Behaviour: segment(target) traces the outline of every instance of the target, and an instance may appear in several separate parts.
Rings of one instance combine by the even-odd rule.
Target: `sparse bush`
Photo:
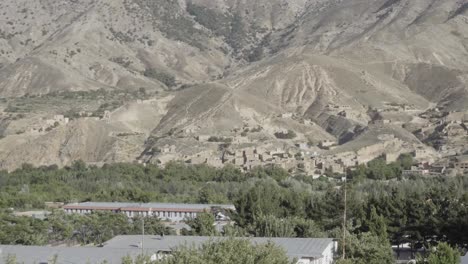
[[[176,84],[175,77],[167,73],[163,72],[161,72],[153,68],[150,68],[145,70],[144,75],[145,76],[149,78],[155,79],[161,82],[167,86],[168,87],[172,87],[176,86]]]
[[[297,137],[296,133],[294,131],[290,130],[289,129],[287,133],[281,132],[279,132],[275,133],[276,138],[281,139],[293,139]]]
[[[263,129],[261,126],[257,126],[259,127],[254,128],[251,130],[250,131],[250,132],[255,133],[261,132]]]
[[[232,142],[232,138],[228,138],[213,136],[211,136],[208,140],[208,142],[215,142],[230,143]]]
[[[113,57],[109,60],[120,65],[125,68],[128,68],[132,63],[128,58],[120,57]]]

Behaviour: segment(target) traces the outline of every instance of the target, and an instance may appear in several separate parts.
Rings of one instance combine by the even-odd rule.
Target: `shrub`
[[[175,77],[167,73],[158,71],[157,70],[153,68],[148,68],[150,69],[146,69],[144,73],[142,74],[146,77],[158,80],[159,81],[166,85],[168,87],[172,87],[176,86],[176,84]]]
[[[297,137],[296,133],[294,131],[290,130],[289,129],[287,133],[281,132],[279,132],[275,133],[276,138],[281,139],[293,139]]]

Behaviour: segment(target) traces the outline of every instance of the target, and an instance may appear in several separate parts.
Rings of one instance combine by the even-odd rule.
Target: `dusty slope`
[[[117,111],[112,122],[98,125],[71,123],[57,136],[54,131],[42,136],[17,135],[0,140],[0,159],[5,168],[26,160],[36,164],[65,163],[78,157],[91,162],[133,160],[145,149],[151,149],[154,140],[145,140],[150,133],[152,137],[172,138],[174,134],[195,127],[200,134],[229,134],[245,125],[264,128],[262,137],[271,141],[276,130],[295,129],[301,141],[318,141],[328,138],[349,140],[370,121],[369,108],[383,108],[389,104],[404,104],[420,111],[436,104],[448,110],[468,109],[468,19],[465,1],[453,0],[259,0],[255,1],[213,0],[105,0],[101,1],[29,0],[5,0],[0,3],[0,32],[0,97],[13,97],[67,90],[138,90],[142,87],[149,91],[181,89],[165,99],[157,95],[157,104],[161,103],[161,109],[135,104]],[[62,147],[50,144],[44,157],[34,151],[24,155],[33,144],[47,146],[47,138],[53,136]],[[116,133],[141,133],[136,140],[128,140],[122,148],[114,137]],[[348,116],[341,116],[329,109],[330,105],[348,108]],[[69,138],[79,138],[80,144],[65,144]],[[293,114],[294,118],[280,118],[285,113]],[[2,131],[11,123],[1,122]],[[132,149],[127,156],[122,149]]]
[[[55,90],[82,90],[97,89],[103,87],[111,89],[137,89],[142,86],[150,89],[171,88],[176,85],[211,80],[223,75],[225,69],[238,64],[233,58],[247,58],[257,42],[270,31],[283,28],[293,21],[304,5],[304,0],[290,5],[281,0],[271,1],[245,2],[221,1],[217,4],[210,1],[195,1],[188,4],[183,1],[112,0],[98,1],[75,1],[70,4],[66,1],[54,0],[31,1],[27,0],[14,1],[8,0],[0,2],[0,20],[5,21],[0,27],[0,52],[2,67],[0,67],[0,96],[20,96],[25,94],[45,93]],[[206,7],[215,7],[224,14],[218,13]],[[167,78],[176,78],[176,83],[168,83]],[[148,74],[148,69],[154,69],[155,74]],[[220,23],[212,23],[210,19],[217,19]],[[37,78],[43,78],[42,82],[37,82]],[[38,77],[51,74],[51,77]],[[37,70],[39,66],[44,69]]]

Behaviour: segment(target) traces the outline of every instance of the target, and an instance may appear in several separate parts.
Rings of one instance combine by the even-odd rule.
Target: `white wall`
[[[332,264],[334,260],[334,255],[335,247],[334,243],[330,243],[327,248],[326,248],[322,254],[322,258],[318,259],[303,258],[303,259],[298,260],[297,264]]]

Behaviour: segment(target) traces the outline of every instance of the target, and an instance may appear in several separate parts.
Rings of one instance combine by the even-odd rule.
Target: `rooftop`
[[[131,203],[109,202],[85,202],[83,203],[78,203],[68,204],[63,207],[65,209],[75,209],[73,208],[81,209],[90,208],[88,209],[97,208],[103,210],[112,210],[124,208],[130,208],[133,210],[139,209],[143,209],[164,210],[162,209],[171,210],[196,210],[201,211],[210,209],[213,207],[219,207],[224,209],[228,209],[235,210],[234,205],[216,204],[189,204],[167,203]]]
[[[105,262],[111,264],[120,264],[123,257],[130,256],[134,258],[141,254],[141,249],[137,248],[131,248],[123,250],[121,249],[106,248],[90,247],[58,247],[24,246],[8,246],[0,245],[0,264],[5,263],[9,255],[16,257],[17,263],[31,264],[50,263],[53,258],[57,255],[57,263],[103,263]],[[145,251],[151,256],[152,251],[150,250]]]
[[[333,243],[333,239],[325,238],[255,238],[245,238],[256,244],[264,244],[271,241],[278,246],[283,248],[286,252],[287,256],[291,258],[312,257],[320,257],[325,250]],[[175,248],[186,245],[196,247],[209,241],[214,241],[226,239],[228,237],[213,237],[191,236],[167,236],[163,237],[157,236],[145,236],[144,244],[146,249],[151,249],[156,252],[161,251],[171,251]],[[142,237],[138,235],[128,235],[126,236],[117,236],[104,244],[104,248],[123,249],[133,248],[141,243]]]
[[[120,264],[123,257],[128,256],[134,258],[141,254],[142,250],[140,247],[142,239],[141,235],[135,235],[131,236],[118,236],[105,243],[104,247],[60,247],[20,246],[0,245],[0,264],[5,263],[9,255],[15,256],[18,263],[31,264],[48,263],[57,255],[57,263],[99,263]],[[306,257],[315,258],[322,257],[323,252],[333,244],[333,239],[315,238],[245,238],[256,244],[262,244],[270,242],[270,241],[283,248],[290,259]],[[144,247],[145,254],[150,255],[156,254],[160,252],[167,252],[181,246],[193,246],[197,247],[209,241],[216,241],[228,238],[226,237],[195,237],[173,236],[166,236],[162,238],[158,236],[145,236],[144,243]]]
[[[456,158],[457,162],[468,162],[468,155],[460,155],[462,156],[457,156]]]
[[[461,264],[468,264],[468,252],[466,255],[461,257]]]

